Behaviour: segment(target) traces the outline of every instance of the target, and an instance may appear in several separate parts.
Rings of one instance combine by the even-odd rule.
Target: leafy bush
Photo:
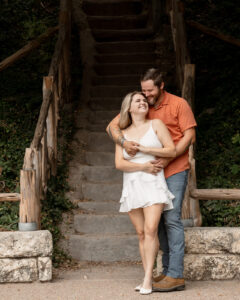
[[[195,112],[198,124],[197,135],[196,156],[197,182],[199,188],[240,188],[240,139],[239,135],[240,121],[240,95],[239,86],[240,76],[239,69],[240,55],[239,48],[226,43],[204,34],[192,28],[187,27],[188,38],[192,61],[196,64],[196,77]],[[185,17],[188,20],[192,20],[197,21],[216,30],[234,37],[239,37],[240,33],[239,18],[238,19],[239,9],[234,0],[226,1],[225,0],[211,1],[203,0],[199,1],[185,0],[185,6],[186,10]],[[240,208],[240,201],[201,201],[201,207],[203,218],[203,225],[208,226],[240,226],[239,212]]]

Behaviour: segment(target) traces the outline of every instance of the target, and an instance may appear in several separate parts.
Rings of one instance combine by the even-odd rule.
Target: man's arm
[[[183,132],[183,136],[179,142],[175,145],[176,147],[176,157],[174,158],[160,158],[155,161],[155,163],[163,168],[164,168],[172,161],[179,156],[183,154],[189,149],[190,145],[194,144],[196,139],[196,137],[195,128],[193,127],[188,129]]]
[[[124,137],[121,130],[119,126],[119,123],[120,115],[117,115],[108,125],[106,129],[107,132],[110,138],[116,143],[121,146],[124,146],[122,145],[124,141]]]
[[[111,139],[117,144],[125,148],[126,152],[131,156],[135,156],[135,155],[138,151],[137,146],[139,146],[139,144],[135,142],[129,141],[128,141],[125,139],[119,126],[119,123],[120,115],[118,115],[109,123],[106,129],[106,131]]]

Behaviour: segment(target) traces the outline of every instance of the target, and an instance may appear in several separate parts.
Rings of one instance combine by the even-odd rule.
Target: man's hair
[[[159,89],[162,83],[163,82],[164,82],[163,78],[163,74],[157,69],[155,68],[151,68],[149,69],[141,76],[140,81],[141,81],[153,80],[155,87],[156,85]]]

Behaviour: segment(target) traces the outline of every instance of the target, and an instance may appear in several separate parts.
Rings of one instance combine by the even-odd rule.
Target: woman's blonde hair
[[[121,108],[120,115],[119,125],[120,129],[124,129],[130,125],[131,125],[132,121],[131,115],[129,111],[133,97],[137,94],[143,95],[145,99],[146,98],[144,94],[143,93],[138,91],[133,91],[135,92],[128,93],[124,98],[122,102]]]

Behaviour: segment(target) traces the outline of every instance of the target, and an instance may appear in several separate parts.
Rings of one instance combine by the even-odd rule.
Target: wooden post
[[[20,213],[20,223],[27,223],[36,222],[37,224],[37,228],[39,229],[41,228],[40,219],[40,201],[39,196],[37,192],[36,177],[36,171],[34,170],[21,170],[20,175],[20,182],[21,192],[20,190],[21,195],[20,208],[19,207]]]
[[[48,112],[49,107],[52,99],[52,92],[53,78],[52,76],[48,76],[43,78],[43,102],[41,108],[40,113],[35,131],[33,140],[31,144],[31,148],[36,148],[37,150],[39,146],[43,135],[43,132],[45,127],[46,119]]]
[[[47,140],[46,129],[44,129],[44,133],[41,141],[42,147],[42,161],[41,165],[42,171],[42,188],[44,195],[46,194],[47,190],[47,181],[50,176],[50,173],[48,176],[49,171],[48,162],[48,157],[47,144]]]
[[[196,226],[201,226],[202,220],[199,203],[199,200],[192,197],[190,189],[196,189],[196,182],[195,163],[193,146],[191,146],[189,150],[189,156],[190,170],[188,178],[188,182],[183,203],[182,218],[185,219],[193,218],[194,224]],[[182,89],[182,97],[187,100],[193,111],[194,96],[195,90],[194,88],[195,84],[195,65],[191,64],[186,64],[184,68],[184,81]]]
[[[182,88],[184,80],[184,68],[185,64],[189,64],[190,62],[190,58],[187,46],[186,32],[185,27],[183,16],[183,5],[180,1],[176,0],[172,0],[172,9],[170,13],[171,20],[171,24],[174,46],[176,54],[176,68],[179,87]]]
[[[56,170],[57,164],[56,160],[57,146],[57,135],[55,117],[55,105],[54,100],[50,105],[46,122],[47,134],[47,141],[48,157],[51,168],[51,174],[55,176],[56,174]]]

